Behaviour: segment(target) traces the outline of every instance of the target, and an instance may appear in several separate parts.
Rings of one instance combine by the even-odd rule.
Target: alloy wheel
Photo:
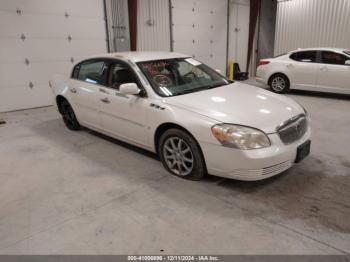
[[[280,77],[275,77],[272,82],[271,86],[274,91],[279,92],[283,91],[286,87],[286,82],[284,78]]]
[[[192,172],[194,164],[194,157],[191,149],[189,145],[182,139],[178,137],[169,137],[165,142],[163,148],[163,156],[165,160],[166,164],[171,171],[177,175],[182,176],[187,176]]]

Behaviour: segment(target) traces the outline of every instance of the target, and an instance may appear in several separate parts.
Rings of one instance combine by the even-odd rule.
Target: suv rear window
[[[301,62],[315,63],[316,62],[317,52],[315,51],[300,51],[302,52],[298,52],[291,54],[290,58],[296,61]]]

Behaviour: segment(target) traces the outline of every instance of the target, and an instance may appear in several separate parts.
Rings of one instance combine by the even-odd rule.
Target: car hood
[[[279,95],[263,89],[238,82],[232,84],[216,88],[183,95],[166,98],[164,102],[171,105],[193,112],[203,115],[223,123],[229,123],[253,127],[261,130],[267,133],[275,133],[278,126],[287,120],[304,112],[303,108],[293,100],[285,96]]]

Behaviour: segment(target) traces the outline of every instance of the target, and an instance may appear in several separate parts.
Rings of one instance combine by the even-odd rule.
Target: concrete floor
[[[199,182],[192,182],[180,179],[168,174],[154,155],[89,131],[73,132],[67,130],[54,108],[47,108],[0,114],[0,118],[5,119],[8,123],[0,126],[0,254],[198,254],[341,254],[350,252],[350,116],[350,101],[348,97],[293,92],[291,96],[304,105],[312,115],[314,135],[312,153],[305,161],[278,177],[256,183],[242,182],[210,176]]]

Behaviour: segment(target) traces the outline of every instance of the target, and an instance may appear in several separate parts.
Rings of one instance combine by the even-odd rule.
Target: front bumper
[[[225,147],[217,144],[201,143],[201,144],[207,167],[208,173],[214,175],[222,177],[231,178],[239,180],[252,181],[265,179],[279,174],[293,166],[295,162],[297,154],[297,148],[311,138],[311,130],[309,126],[308,130],[301,139],[291,144],[285,146],[277,134],[270,134],[269,136],[271,143],[271,147],[254,150],[242,150]]]

